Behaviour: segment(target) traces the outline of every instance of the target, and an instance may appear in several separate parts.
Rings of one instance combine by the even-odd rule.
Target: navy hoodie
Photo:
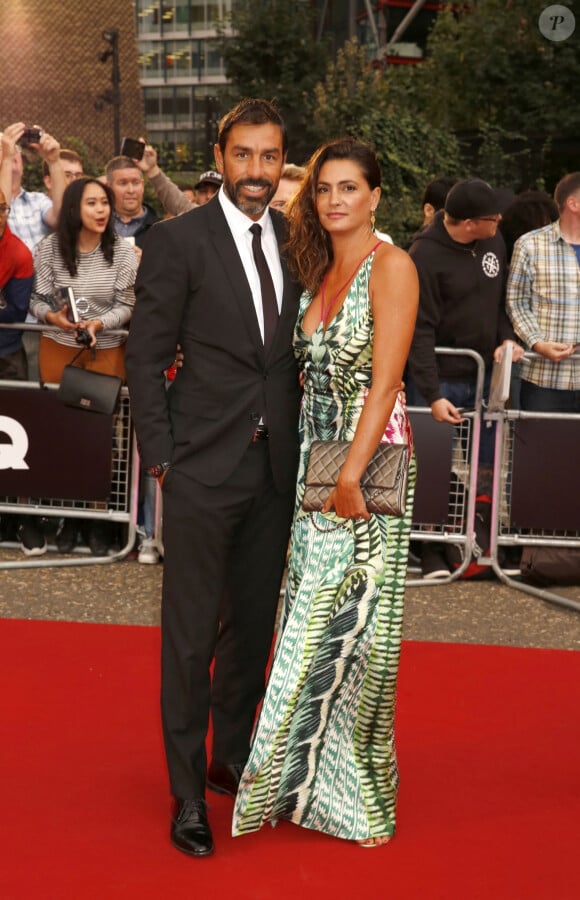
[[[514,333],[505,311],[505,288],[507,273],[505,244],[499,231],[490,239],[461,244],[452,239],[445,228],[442,211],[437,213],[431,225],[418,234],[409,251],[418,271],[420,286],[420,301],[416,327],[408,362],[411,377],[428,404],[440,398],[439,383],[443,381],[474,382],[476,375],[475,363],[466,356],[435,356],[434,347],[465,348],[478,352],[483,358],[487,369],[492,367],[494,349],[506,339],[514,339]]]

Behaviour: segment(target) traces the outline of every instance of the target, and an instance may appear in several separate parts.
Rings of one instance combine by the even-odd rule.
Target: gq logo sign
[[[29,442],[27,433],[21,424],[15,419],[5,416],[0,416],[0,433],[6,434],[10,439],[10,443],[0,443],[0,470],[11,469],[30,469],[25,460],[29,445]]]

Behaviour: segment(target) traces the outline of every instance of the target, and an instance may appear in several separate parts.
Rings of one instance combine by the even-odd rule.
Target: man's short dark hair
[[[143,177],[141,170],[135,161],[129,157],[125,156],[116,156],[109,161],[106,165],[105,172],[106,178],[108,183],[111,183],[113,173],[119,169],[133,168],[137,170],[139,174]]]
[[[221,152],[224,153],[229,132],[237,124],[249,125],[260,125],[272,123],[281,129],[283,154],[287,154],[288,139],[284,120],[274,105],[268,101],[260,98],[246,98],[241,101],[221,119],[218,132],[218,144]]]
[[[566,175],[559,181],[554,190],[554,200],[558,208],[559,212],[563,212],[567,199],[574,194],[580,189],[580,172],[574,172]]]
[[[427,184],[423,192],[421,204],[423,206],[428,203],[437,211],[444,208],[445,200],[450,189],[457,183],[457,179],[451,177],[443,176],[435,179]]]

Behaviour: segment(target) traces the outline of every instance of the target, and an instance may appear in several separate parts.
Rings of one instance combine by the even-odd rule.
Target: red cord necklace
[[[331,298],[327,307],[325,301],[326,284],[328,277],[328,272],[324,278],[321,287],[321,322],[325,331],[328,323],[328,318],[337,299],[345,288],[351,283],[365,260],[373,253],[382,242],[378,241],[364,257],[360,261],[352,274]]]

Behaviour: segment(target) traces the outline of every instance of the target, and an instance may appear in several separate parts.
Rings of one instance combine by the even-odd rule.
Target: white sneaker
[[[138,562],[142,564],[158,564],[160,557],[154,538],[145,538],[142,542],[138,554]]]

